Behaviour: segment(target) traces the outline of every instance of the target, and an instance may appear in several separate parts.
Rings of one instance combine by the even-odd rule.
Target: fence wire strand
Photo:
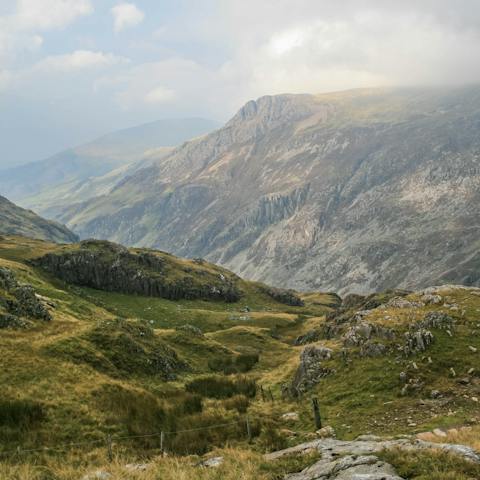
[[[246,418],[235,422],[219,424],[202,427],[180,430],[157,432],[146,434],[125,436],[111,437],[111,442],[117,442],[125,440],[154,437],[164,435],[174,435],[182,433],[214,429],[246,423]],[[0,452],[0,457],[19,454],[39,452],[57,451],[61,451],[65,449],[79,446],[101,444],[105,444],[108,439],[103,439],[101,440],[95,440],[63,444],[50,447],[44,447],[25,449],[19,447],[14,450]]]

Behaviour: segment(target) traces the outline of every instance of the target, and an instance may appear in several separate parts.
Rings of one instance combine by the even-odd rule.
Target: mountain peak
[[[282,94],[278,95],[269,95],[263,96],[255,100],[251,100],[246,103],[228,123],[227,126],[252,121],[263,123],[268,122],[271,124],[280,121],[284,122],[298,119],[302,117],[307,116],[314,111],[314,96],[306,94]]]

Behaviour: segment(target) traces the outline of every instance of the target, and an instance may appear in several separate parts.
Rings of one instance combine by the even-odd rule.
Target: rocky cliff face
[[[227,267],[246,277],[293,288],[364,292],[399,287],[419,288],[427,285],[449,282],[480,285],[479,231],[480,175],[480,87],[445,89],[362,90],[325,95],[283,95],[263,98],[246,104],[223,128],[180,147],[167,157],[127,178],[107,195],[64,210],[59,218],[84,237],[108,238],[126,244],[157,247],[185,256],[201,256]]]
[[[67,243],[77,241],[78,237],[66,227],[56,222],[47,220],[37,215],[33,212],[17,206],[5,198],[0,195],[0,234],[17,235],[40,239],[50,241]]]
[[[37,258],[32,262],[68,283],[109,291],[158,297],[174,300],[181,299],[190,299],[221,300],[232,302],[239,300],[242,294],[235,284],[237,279],[234,275],[212,271],[213,267],[207,268],[202,267],[202,262],[198,261],[199,265],[192,263],[188,265],[169,255],[145,251],[130,251],[126,248],[109,242],[89,240],[69,248]]]

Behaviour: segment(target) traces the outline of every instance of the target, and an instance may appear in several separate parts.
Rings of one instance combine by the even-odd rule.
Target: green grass
[[[0,241],[0,265],[13,269],[20,280],[32,284],[37,292],[56,305],[51,310],[54,319],[24,331],[2,331],[0,337],[2,360],[0,378],[5,402],[19,402],[10,411],[7,403],[0,404],[0,418],[17,418],[6,422],[0,450],[22,447],[49,446],[83,440],[103,441],[105,435],[124,436],[162,430],[174,432],[168,439],[171,451],[183,454],[202,453],[227,443],[240,451],[247,446],[244,418],[247,412],[256,431],[250,449],[262,452],[308,439],[314,428],[310,402],[312,395],[318,398],[324,423],[334,426],[340,438],[352,438],[362,433],[400,434],[465,424],[471,417],[480,416],[480,405],[470,398],[480,395],[480,371],[473,373],[467,386],[459,382],[471,368],[477,369],[480,350],[480,297],[459,291],[449,293],[449,303],[459,303],[461,310],[449,312],[458,322],[452,338],[444,331],[434,331],[435,341],[426,352],[406,359],[396,348],[412,319],[443,307],[429,306],[418,309],[415,315],[408,309],[374,311],[366,320],[395,328],[399,332],[388,355],[362,359],[354,349],[345,364],[340,354],[341,338],[319,341],[334,350],[333,358],[324,364],[336,372],[323,379],[300,399],[281,399],[281,385],[290,382],[297,368],[302,347],[293,347],[293,339],[309,330],[322,328],[326,320],[324,314],[339,302],[333,294],[313,293],[302,295],[306,306],[296,307],[281,304],[264,294],[258,284],[237,280],[244,294],[238,303],[198,300],[172,300],[108,292],[70,285],[32,266],[28,261],[36,255],[54,251],[57,247],[37,241],[9,238]],[[115,447],[121,455],[148,456],[158,453],[158,437],[147,440],[129,441]],[[405,370],[424,384],[419,390],[402,397],[399,373]],[[424,478],[417,458],[402,458],[398,468],[412,469],[411,478]],[[275,478],[273,465],[262,466],[256,459],[254,470],[258,478]],[[287,425],[280,420],[282,413],[298,411],[300,420]],[[255,392],[254,384],[274,393],[274,403]],[[429,396],[432,389],[441,390],[443,397],[438,401],[430,401]],[[162,361],[179,366],[166,377]],[[217,433],[212,425],[238,422]],[[281,431],[287,428],[294,430],[298,435],[292,440]],[[201,332],[178,328],[187,324],[200,328]],[[35,405],[41,405],[42,416],[35,417]],[[190,268],[190,261],[178,260],[182,268]],[[40,462],[46,465],[50,454],[44,454]],[[449,373],[452,366],[458,374],[455,378]],[[427,461],[436,464],[444,460],[436,458]],[[468,346],[478,347],[479,353],[473,353]],[[31,462],[39,461],[39,456],[31,456]],[[204,263],[201,268],[217,270]]]

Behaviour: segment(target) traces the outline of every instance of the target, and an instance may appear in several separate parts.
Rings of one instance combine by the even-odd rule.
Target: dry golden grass
[[[102,450],[97,450],[84,457],[78,454],[71,454],[60,460],[55,458],[43,459],[39,464],[27,463],[19,463],[13,466],[6,463],[0,463],[0,479],[5,480],[77,480],[86,475],[93,475],[97,472],[106,472],[111,474],[114,480],[248,480],[274,480],[282,477],[286,474],[299,471],[312,463],[319,457],[315,454],[305,455],[298,457],[289,457],[273,462],[267,462],[261,454],[248,450],[236,448],[226,448],[213,451],[207,456],[203,458],[193,456],[187,457],[159,456],[144,461],[116,455],[111,463],[106,461],[106,452]],[[224,459],[224,463],[216,468],[198,466],[199,461],[221,455]],[[143,471],[131,466],[141,464],[147,466]]]

